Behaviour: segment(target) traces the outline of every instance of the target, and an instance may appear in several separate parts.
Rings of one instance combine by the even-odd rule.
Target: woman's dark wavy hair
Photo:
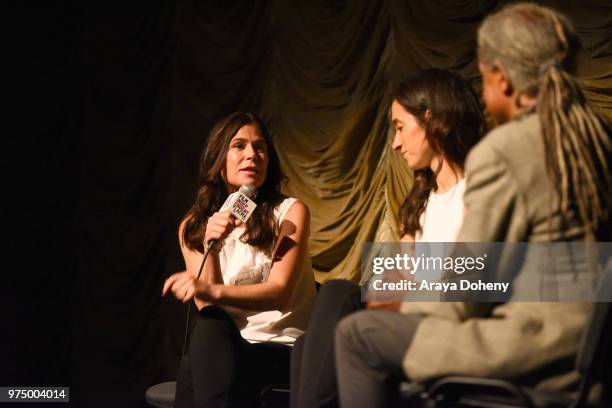
[[[270,255],[278,233],[278,228],[274,210],[282,201],[285,197],[281,191],[282,184],[287,181],[287,177],[283,175],[278,157],[276,153],[270,136],[263,122],[256,115],[246,112],[236,112],[219,121],[210,132],[207,143],[201,155],[198,179],[198,190],[195,202],[184,218],[185,224],[182,237],[185,244],[189,249],[204,253],[203,241],[207,220],[212,214],[220,209],[228,194],[227,185],[222,175],[226,167],[227,154],[231,140],[244,125],[254,125],[258,127],[265,141],[269,158],[266,178],[263,185],[259,189],[255,200],[257,207],[247,222],[245,233],[240,237],[241,241],[258,248]]]
[[[466,157],[469,151],[480,139],[484,130],[484,122],[482,110],[477,95],[467,80],[457,73],[442,69],[429,69],[410,77],[401,83],[393,95],[393,100],[397,101],[407,112],[414,116],[420,125],[424,128],[427,141],[435,153],[440,155],[449,163],[463,170]],[[399,214],[401,235],[408,234],[414,235],[421,230],[420,217],[424,211],[431,191],[437,191],[436,174],[429,168],[414,170],[414,185],[400,208]]]

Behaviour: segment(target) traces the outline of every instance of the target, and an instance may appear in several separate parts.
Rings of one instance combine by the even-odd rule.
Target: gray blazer
[[[402,306],[402,313],[421,313],[425,315],[405,356],[403,366],[408,377],[416,381],[425,381],[442,376],[456,374],[517,380],[543,389],[558,390],[572,390],[578,377],[571,369],[587,317],[589,305],[582,303],[536,302],[510,302],[498,305],[442,302],[436,303],[406,303]],[[553,196],[545,168],[544,149],[537,115],[530,114],[493,129],[470,153],[466,162],[466,176],[467,186],[464,200],[466,215],[458,238],[459,242],[474,242],[583,240],[584,233],[574,214],[570,214],[565,228],[561,229],[559,203]],[[552,220],[548,217],[552,209]]]

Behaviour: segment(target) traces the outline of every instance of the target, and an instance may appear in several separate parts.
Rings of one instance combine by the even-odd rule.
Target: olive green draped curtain
[[[406,74],[430,67],[447,68],[462,72],[479,90],[480,84],[476,59],[475,36],[479,23],[486,14],[503,6],[506,2],[480,1],[379,0],[375,1],[290,1],[230,2],[220,8],[205,2],[188,2],[181,5],[177,17],[177,46],[170,86],[169,132],[173,134],[173,152],[176,201],[174,223],[193,199],[194,183],[187,185],[178,180],[194,180],[199,153],[214,120],[236,109],[254,110],[265,118],[273,135],[283,168],[290,180],[286,192],[304,201],[311,211],[310,253],[319,282],[334,278],[358,279],[361,244],[370,241],[398,241],[396,212],[411,183],[411,174],[400,156],[390,148],[388,113],[390,93]],[[583,43],[578,73],[583,80],[588,98],[612,118],[612,8],[593,2],[546,2],[571,16]]]

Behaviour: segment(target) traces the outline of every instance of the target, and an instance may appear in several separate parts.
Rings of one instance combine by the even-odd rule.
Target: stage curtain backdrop
[[[194,179],[197,160],[208,130],[215,119],[237,109],[254,110],[265,118],[273,134],[283,167],[290,180],[286,192],[304,201],[312,212],[310,251],[318,282],[339,278],[358,280],[361,243],[375,241],[398,241],[396,213],[411,184],[411,174],[399,155],[390,148],[388,113],[391,91],[406,75],[430,67],[454,69],[471,79],[477,90],[481,87],[475,56],[475,34],[482,17],[506,3],[486,1],[410,1],[329,2],[325,1],[273,2],[235,2],[223,9],[202,7],[197,3],[187,3],[181,9],[177,31],[180,45],[177,50],[173,94],[171,125],[175,139],[175,167],[184,166],[186,173],[176,174],[177,184]],[[584,44],[579,72],[590,100],[612,116],[612,41],[610,33],[611,18],[604,8],[584,3],[577,6],[555,2],[556,7],[571,15]],[[180,214],[193,199],[194,189],[189,187],[181,196]]]

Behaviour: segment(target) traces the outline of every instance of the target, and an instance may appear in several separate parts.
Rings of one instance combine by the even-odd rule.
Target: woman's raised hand
[[[211,301],[211,290],[212,286],[196,279],[189,271],[184,271],[175,273],[168,278],[164,283],[162,291],[162,296],[164,296],[170,292],[179,300],[185,303],[197,296],[200,300]]]
[[[236,219],[232,213],[228,211],[216,212],[208,219],[204,239],[206,246],[212,240],[220,242],[226,239],[229,234],[234,230],[234,228],[242,224],[240,220]]]
[[[162,296],[164,296],[171,291],[176,298],[184,302],[188,301],[194,297],[196,292],[196,279],[189,271],[183,271],[172,274],[165,282],[162,291]]]

